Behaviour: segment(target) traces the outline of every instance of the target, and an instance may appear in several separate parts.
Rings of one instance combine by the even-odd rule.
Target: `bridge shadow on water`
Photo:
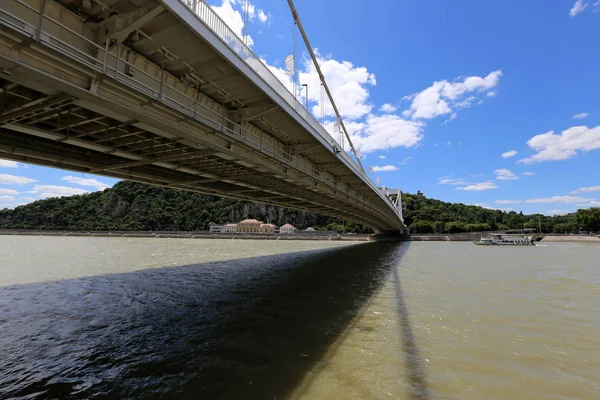
[[[4,287],[0,291],[0,397],[47,398],[173,398],[208,399],[285,399],[298,386],[306,374],[323,356],[393,270],[412,398],[418,400],[429,399],[423,370],[414,340],[397,270],[398,262],[409,244],[389,243],[369,243],[334,249],[250,258],[212,263],[144,270],[126,273]]]
[[[427,383],[425,368],[422,361],[417,343],[416,343],[410,319],[410,314],[405,299],[398,268],[393,268],[394,283],[396,295],[397,309],[400,329],[402,338],[402,342],[408,379],[408,394],[412,400],[430,400],[432,397],[429,389]]]

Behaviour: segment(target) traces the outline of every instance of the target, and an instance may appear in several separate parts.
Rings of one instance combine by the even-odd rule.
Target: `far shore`
[[[416,234],[411,236],[411,241],[474,241],[479,239],[479,238],[488,234],[487,232],[472,232],[474,233],[441,234]],[[533,234],[537,241],[542,242],[573,242],[600,243],[600,237],[596,235],[584,234]]]
[[[0,235],[43,236],[95,237],[137,238],[176,238],[199,239],[222,239],[251,240],[318,240],[322,241],[326,240],[349,241],[369,241],[371,235],[365,234],[346,234],[316,233],[306,234],[302,233],[292,234],[251,234],[229,233],[190,232],[158,231],[70,231],[50,230],[0,229]]]
[[[582,235],[551,235],[545,236],[542,240],[542,242],[581,242],[600,243],[600,236],[580,234]]]
[[[4,229],[0,229],[0,235],[7,236],[11,235],[30,236],[58,236],[81,237],[105,237],[128,238],[176,238],[199,239],[222,239],[245,240],[299,240],[336,241],[362,241],[383,240],[370,234],[334,234],[330,232],[323,232],[287,234],[252,234],[230,233],[211,233],[204,231],[197,232],[175,231],[72,231],[50,230]],[[487,234],[486,232],[470,232],[466,233],[446,234],[416,234],[411,236],[409,241],[474,241]],[[538,242],[571,242],[600,243],[600,236],[587,234],[534,234]]]

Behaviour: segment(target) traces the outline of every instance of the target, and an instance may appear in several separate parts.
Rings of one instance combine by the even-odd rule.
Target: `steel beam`
[[[110,17],[99,23],[95,24],[95,28],[100,32],[98,43],[101,44],[107,40],[111,47],[122,43],[132,33],[166,10],[161,4],[152,9],[140,8],[125,14],[117,14]]]
[[[127,162],[106,166],[90,171],[94,173],[102,171],[111,170],[122,169],[157,163],[162,162],[168,162],[186,160],[205,156],[214,154],[217,152],[212,149],[205,149],[200,151],[190,152],[192,151],[178,154],[159,157],[145,159],[137,161]]]
[[[35,100],[21,106],[17,107],[17,110],[0,115],[0,124],[4,124],[8,121],[11,121],[38,111],[44,110],[45,111],[50,110],[51,108],[68,100],[74,100],[73,97],[63,94],[58,94],[60,95],[50,96]]]

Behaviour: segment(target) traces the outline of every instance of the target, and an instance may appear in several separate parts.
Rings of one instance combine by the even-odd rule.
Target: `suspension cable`
[[[335,103],[332,95],[322,73],[305,31],[300,20],[298,13],[292,0],[287,0],[293,16],[294,21],[297,25],[311,57],[322,84],[326,92],[343,131],[348,141],[352,151],[364,173],[365,171],[360,158],[356,151],[348,133],[339,111]]]

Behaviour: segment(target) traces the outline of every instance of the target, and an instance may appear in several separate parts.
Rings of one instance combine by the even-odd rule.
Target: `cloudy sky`
[[[296,5],[350,134],[373,178],[385,185],[443,200],[525,212],[562,213],[600,204],[600,85],[598,39],[600,35],[600,0],[546,0],[487,2],[476,0],[450,1],[381,0],[375,3],[342,1],[302,0]],[[213,0],[208,2],[240,37],[246,36],[253,49],[290,89],[293,81],[284,73],[283,59],[293,52],[293,23],[286,0],[250,0],[244,27],[243,0]],[[0,207],[12,207],[44,197],[83,193],[114,185],[113,179],[0,161]],[[318,77],[300,40],[297,53],[298,84],[309,84],[309,108],[318,119],[323,113],[327,129],[333,132],[333,110],[328,101],[321,105]]]

